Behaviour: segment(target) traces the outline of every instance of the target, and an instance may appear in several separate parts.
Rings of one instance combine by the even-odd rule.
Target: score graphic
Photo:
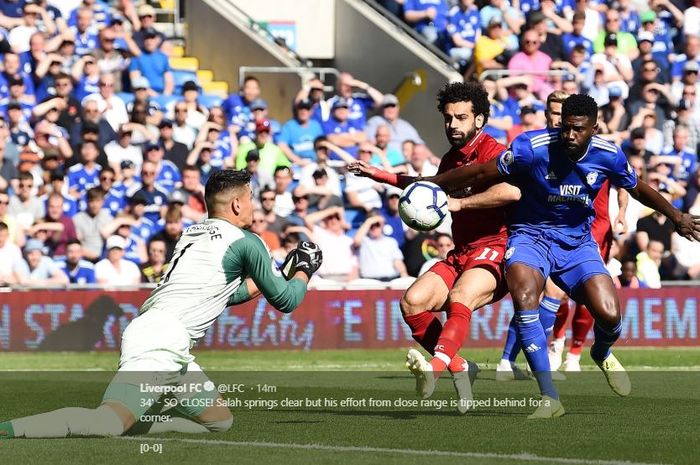
[[[142,454],[154,453],[155,454],[163,454],[163,443],[141,443],[139,446],[139,453]]]

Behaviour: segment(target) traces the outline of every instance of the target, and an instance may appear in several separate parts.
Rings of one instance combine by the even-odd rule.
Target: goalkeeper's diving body
[[[33,438],[60,438],[72,436],[116,436],[124,434],[175,432],[191,433],[225,431],[232,426],[233,417],[215,388],[207,390],[212,384],[196,362],[190,350],[227,306],[242,303],[261,294],[279,311],[289,313],[299,306],[305,295],[309,279],[322,263],[321,251],[315,244],[304,242],[288,256],[282,271],[277,268],[261,239],[247,230],[251,226],[253,210],[250,177],[245,171],[224,170],[213,174],[206,184],[205,193],[208,218],[184,231],[176,247],[168,272],[141,307],[139,316],[132,321],[123,333],[119,369],[103,396],[102,404],[96,409],[70,407],[0,423],[0,439],[16,437]],[[144,414],[167,391],[180,400],[197,398],[205,402],[183,402],[163,416],[167,421],[143,424]],[[205,386],[198,393],[176,388],[193,385]]]

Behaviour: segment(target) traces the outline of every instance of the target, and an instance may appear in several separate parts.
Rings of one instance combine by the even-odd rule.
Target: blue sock
[[[516,319],[514,315],[509,324],[507,336],[504,346],[502,358],[514,362],[520,352],[520,340],[518,337],[517,328],[517,324]]]
[[[622,325],[621,321],[614,327],[610,329],[603,328],[596,320],[594,327],[595,342],[592,345],[590,352],[592,358],[596,361],[603,361],[609,356],[611,347],[618,339],[621,333]]]
[[[548,297],[544,297],[538,308],[539,314],[540,322],[545,332],[547,339],[552,334],[557,312],[561,303],[559,299]]]
[[[546,395],[558,400],[558,394],[552,382],[549,361],[547,351],[547,339],[543,328],[539,320],[539,310],[523,310],[516,313],[517,327],[520,338],[522,342],[521,346],[525,354],[527,360],[537,380],[542,395]]]

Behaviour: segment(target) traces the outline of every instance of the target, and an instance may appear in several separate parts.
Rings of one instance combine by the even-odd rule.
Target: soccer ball
[[[402,192],[399,202],[399,213],[401,218],[405,224],[414,229],[422,231],[428,231],[434,229],[440,225],[448,213],[447,194],[437,185],[431,182],[419,181],[410,185]]]

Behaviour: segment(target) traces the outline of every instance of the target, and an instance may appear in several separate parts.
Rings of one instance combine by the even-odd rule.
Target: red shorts
[[[429,271],[438,274],[447,285],[448,289],[452,289],[456,281],[465,271],[475,268],[483,268],[492,273],[497,281],[497,285],[492,302],[495,302],[503,298],[508,292],[502,263],[506,245],[505,241],[481,245],[450,251],[445,259],[432,266]]]
[[[594,221],[591,232],[593,238],[598,245],[599,250],[604,263],[607,264],[609,259],[610,251],[613,239],[613,235],[611,227],[604,227],[602,228],[596,227],[596,222]]]

